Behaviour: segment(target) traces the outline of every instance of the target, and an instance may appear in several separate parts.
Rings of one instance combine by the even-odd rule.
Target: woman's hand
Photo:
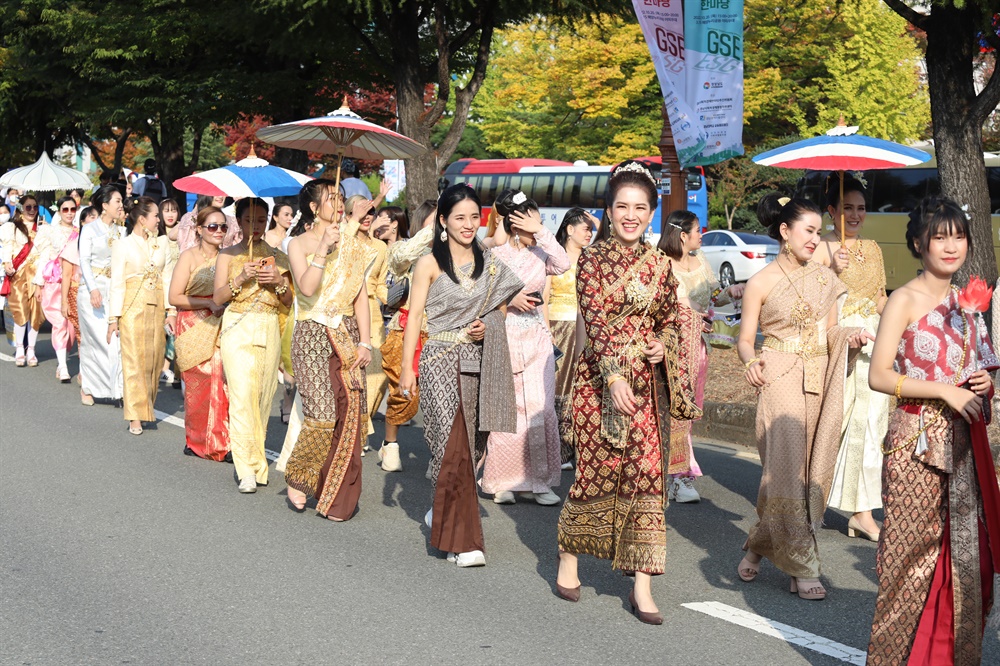
[[[416,376],[413,370],[412,366],[407,366],[405,363],[401,369],[398,390],[403,397],[409,399],[415,391],[417,387],[417,383]]]
[[[628,416],[633,416],[637,411],[637,404],[631,388],[623,379],[616,381],[610,386],[609,391],[613,404],[616,410],[621,413]]]
[[[354,204],[350,219],[356,222],[360,221],[367,214],[373,209],[375,203],[371,200],[366,200],[360,201]]]
[[[737,283],[730,285],[727,289],[728,295],[734,300],[738,300],[742,298],[745,290],[745,283]]]
[[[386,179],[381,179],[379,187],[379,199],[384,200],[388,193],[392,190],[393,186],[391,182]]]
[[[992,386],[992,380],[989,373],[985,370],[980,369],[973,373],[969,380],[970,389],[976,394],[983,397],[987,397]]]
[[[766,362],[762,359],[757,362],[749,366],[745,371],[745,378],[750,385],[756,388],[761,388],[765,386],[766,382],[763,373],[763,368]]]
[[[102,308],[103,301],[101,293],[98,289],[95,289],[90,292],[90,302],[92,307],[96,310]]]
[[[236,286],[241,287],[249,281],[257,278],[260,270],[259,260],[246,262],[237,278],[234,282],[238,280],[240,284]]]
[[[271,265],[260,267],[257,271],[256,275],[258,284],[263,285],[272,285],[277,286],[281,284],[284,279],[279,270],[273,263]]]
[[[508,305],[508,307],[518,312],[528,312],[534,309],[540,302],[528,296],[525,290],[523,290],[514,296]]]
[[[69,317],[68,303],[66,299],[62,299],[60,306],[60,312],[63,318],[68,319]]]
[[[340,239],[340,228],[338,223],[333,223],[327,225],[317,247],[315,257],[326,257],[334,248],[338,243]]]
[[[651,365],[655,365],[663,361],[665,350],[661,341],[655,339],[648,342],[643,352],[647,360]]]
[[[42,300],[42,292],[43,288],[40,286],[36,285],[35,288],[34,297],[40,304]]]
[[[844,271],[847,267],[849,262],[849,253],[845,247],[841,247],[832,257],[831,263],[831,267],[834,271],[838,275]]]
[[[3,269],[7,276],[13,275],[15,271],[11,262],[3,262]]]
[[[961,416],[968,422],[971,423],[982,415],[983,405],[983,398],[970,390],[955,386],[945,385],[942,397],[946,404]]]
[[[486,328],[485,324],[481,320],[477,319],[467,327],[466,331],[470,338],[475,341],[480,341],[484,339]]]
[[[868,341],[874,341],[875,337],[866,330],[862,330],[848,337],[848,346],[853,349],[864,347]]]
[[[370,364],[372,356],[372,352],[365,347],[359,345],[356,349],[356,354],[357,358],[350,368],[349,370],[352,371],[357,368],[365,369]]]
[[[213,299],[205,299],[205,307],[210,310],[213,316],[220,316],[224,313],[227,304],[220,305],[216,304]]]
[[[176,329],[177,316],[174,314],[166,317],[165,324],[164,328],[167,334],[172,336],[175,335]]]
[[[539,212],[534,210],[530,210],[525,213],[518,211],[513,212],[510,216],[512,227],[516,230],[531,234],[535,234],[539,232],[544,228],[542,222]]]
[[[117,335],[119,330],[117,322],[108,324],[107,343],[110,344],[112,339],[113,335]]]

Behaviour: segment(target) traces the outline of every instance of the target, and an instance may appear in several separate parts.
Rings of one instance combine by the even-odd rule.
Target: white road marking
[[[717,602],[695,602],[682,604],[683,607],[720,619],[787,642],[840,660],[847,663],[864,666],[867,656],[865,652],[826,638],[777,622],[756,614]]]
[[[185,425],[183,418],[176,415],[168,414],[159,410],[154,410],[155,415],[159,421],[179,427],[183,429]],[[280,454],[271,450],[265,449],[265,454],[268,460],[272,462],[276,461]]]
[[[0,361],[10,362],[14,362],[15,358],[14,357],[7,354],[1,353],[0,354]]]

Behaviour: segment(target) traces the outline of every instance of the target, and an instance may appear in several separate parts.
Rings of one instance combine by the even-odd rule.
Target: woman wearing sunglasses
[[[229,402],[225,387],[221,353],[216,343],[226,305],[217,305],[213,299],[216,260],[228,229],[225,215],[218,207],[208,206],[197,211],[195,230],[198,239],[195,246],[183,252],[178,259],[170,282],[169,303],[178,310],[175,332],[176,361],[185,385],[184,395],[186,438],[185,454],[216,461],[231,460],[229,452]]]
[[[61,382],[68,383],[71,378],[67,366],[67,351],[74,341],[74,331],[70,322],[62,313],[62,275],[60,255],[69,243],[76,240],[77,235],[74,221],[78,207],[73,198],[65,196],[57,201],[58,218],[50,225],[40,225],[35,240],[35,270],[33,278],[35,297],[39,302],[46,318],[52,326],[51,342],[57,358],[56,378]]]
[[[39,365],[34,349],[39,329],[45,318],[42,309],[40,300],[34,296],[36,289],[33,283],[37,256],[33,246],[39,225],[38,202],[34,195],[29,194],[20,198],[12,219],[0,228],[0,263],[6,275],[3,288],[14,322],[15,365],[19,367]]]

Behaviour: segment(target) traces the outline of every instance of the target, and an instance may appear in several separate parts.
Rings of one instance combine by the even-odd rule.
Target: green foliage
[[[707,168],[709,196],[709,215],[711,228],[728,228],[755,231],[763,230],[755,214],[757,203],[762,196],[772,191],[779,191],[790,196],[804,171],[761,166],[754,163],[750,154],[722,162]],[[786,136],[766,142],[754,150],[753,155],[799,140],[800,136]]]

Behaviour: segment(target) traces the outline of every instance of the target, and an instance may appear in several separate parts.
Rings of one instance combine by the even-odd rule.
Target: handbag
[[[387,292],[386,307],[396,310],[407,303],[410,287],[410,282],[409,278],[405,277],[394,282],[388,288]]]
[[[707,341],[710,346],[717,349],[732,349],[735,345],[740,333],[741,314],[738,312],[733,314],[727,314],[717,313],[713,315],[712,322],[712,329],[711,333],[707,334]]]

